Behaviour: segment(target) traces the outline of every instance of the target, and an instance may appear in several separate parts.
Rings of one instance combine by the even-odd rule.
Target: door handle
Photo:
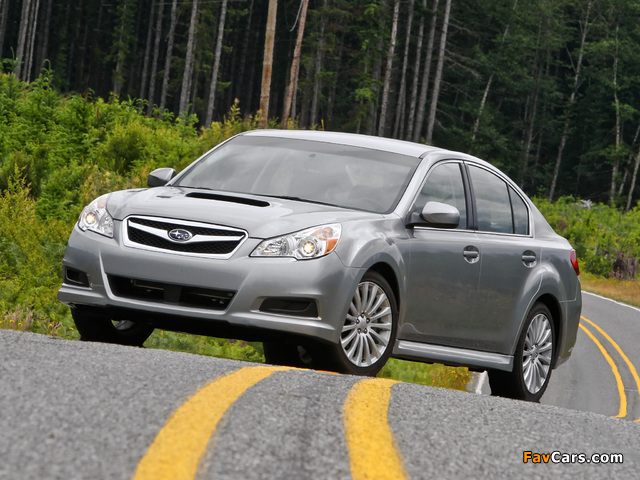
[[[471,246],[466,246],[463,252],[463,256],[464,256],[466,261],[470,263],[474,263],[478,261],[480,256],[480,253],[477,247]]]
[[[537,257],[535,253],[531,251],[525,251],[522,255],[522,260],[526,267],[534,267],[537,261]]]

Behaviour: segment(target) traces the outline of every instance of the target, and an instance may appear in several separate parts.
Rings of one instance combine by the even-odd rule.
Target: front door
[[[476,233],[468,229],[468,203],[460,162],[449,161],[436,165],[429,173],[419,196],[412,211],[414,218],[428,201],[435,201],[455,206],[460,212],[460,223],[457,229],[432,228],[418,224],[414,226],[410,243],[411,256],[407,282],[408,288],[398,338],[441,345],[469,347],[467,343],[461,340],[460,330],[467,330],[474,320],[481,267],[481,251]]]

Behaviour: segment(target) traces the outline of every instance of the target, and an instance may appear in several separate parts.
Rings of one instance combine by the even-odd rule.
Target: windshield
[[[172,185],[301,200],[381,213],[391,211],[399,200],[420,160],[413,157],[355,147],[312,141],[265,137],[239,136],[216,149],[186,170]]]

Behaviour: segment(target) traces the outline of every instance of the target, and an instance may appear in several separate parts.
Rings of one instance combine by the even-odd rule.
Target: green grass
[[[581,273],[581,281],[583,290],[594,293],[619,301],[632,305],[640,307],[640,283],[634,280],[621,280],[614,278],[605,278],[587,273]]]
[[[439,364],[430,364],[394,359],[390,359],[377,377],[394,379],[400,381],[425,385],[460,390],[464,391],[471,377],[469,370],[463,367],[450,367]]]
[[[145,347],[177,351],[222,358],[227,358],[259,363],[265,361],[261,342],[248,342],[185,334],[156,330],[145,343]],[[448,367],[438,364],[428,364],[394,359],[390,359],[377,377],[388,378],[405,382],[463,390],[470,379],[470,372],[465,368],[458,368]]]

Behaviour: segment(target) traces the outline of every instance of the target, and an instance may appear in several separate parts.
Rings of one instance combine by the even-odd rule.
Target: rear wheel
[[[383,276],[376,272],[371,271],[366,273],[359,283],[354,293],[345,319],[343,324],[339,343],[328,348],[332,362],[331,366],[339,372],[358,375],[375,376],[384,365],[391,354],[396,335],[398,313],[396,301],[393,291]]]
[[[106,316],[102,315],[97,309],[80,308],[71,308],[72,316],[82,340],[126,345],[133,346],[141,346],[154,330],[154,328],[146,323],[128,320],[112,320]]]
[[[536,303],[530,312],[520,337],[514,358],[513,372],[495,371],[489,371],[489,380],[492,394],[506,397],[538,402],[547,388],[552,371],[551,367],[555,348],[555,335],[552,315],[546,306],[541,303]]]

